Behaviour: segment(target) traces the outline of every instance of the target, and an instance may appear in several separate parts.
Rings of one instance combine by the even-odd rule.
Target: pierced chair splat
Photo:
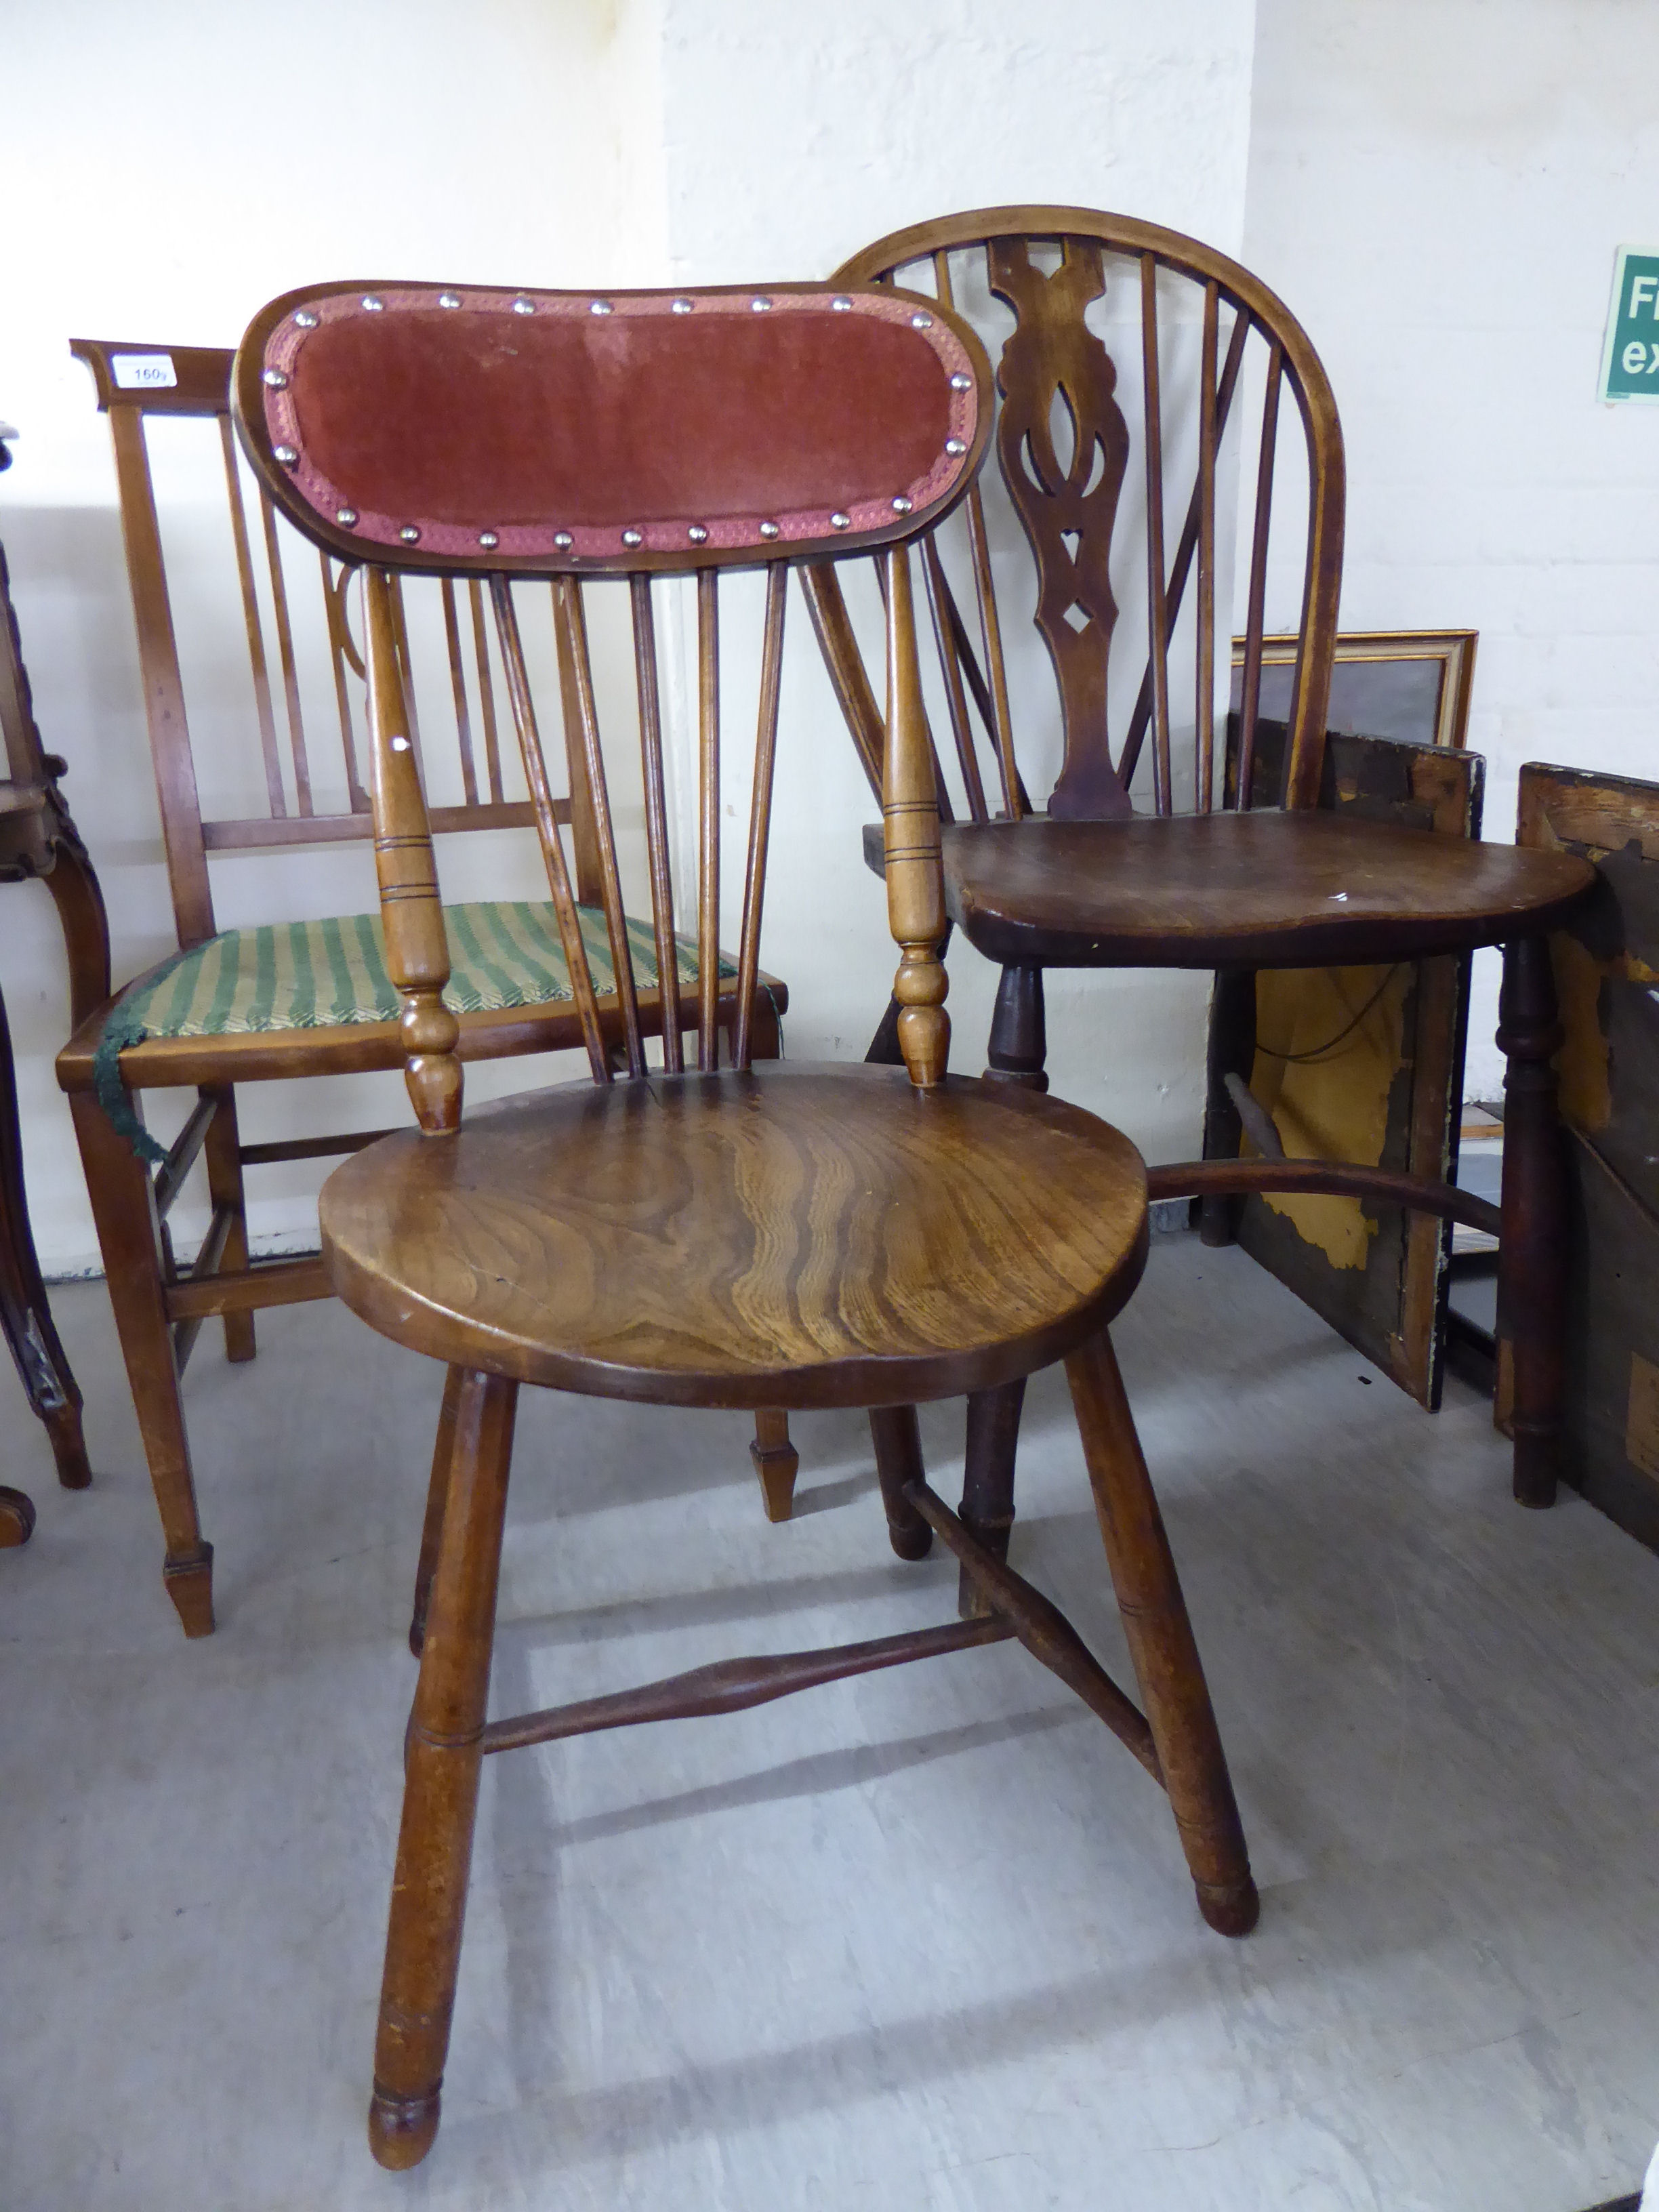
[[[949,526],[931,529],[921,547],[951,747],[934,755],[946,820],[942,845],[949,919],[1001,971],[988,1055],[993,1079],[1046,1091],[1045,969],[1139,967],[1214,972],[1205,1159],[1152,1168],[1154,1198],[1200,1197],[1206,1241],[1230,1242],[1236,1200],[1246,1192],[1339,1193],[1496,1229],[1494,1211],[1436,1178],[1389,1174],[1362,1163],[1243,1156],[1238,1091],[1251,1079],[1258,969],[1393,962],[1507,946],[1504,1024],[1517,1140],[1506,1147],[1501,1297],[1516,1330],[1515,1494],[1533,1505],[1553,1498],[1559,1389],[1560,1160],[1548,1073],[1555,1018],[1543,933],[1588,890],[1589,870],[1567,855],[1532,854],[1318,807],[1342,562],[1346,464],[1335,402],[1315,349],[1289,309],[1248,270],[1197,240],[1134,218],[1084,209],[1021,205],[946,216],[881,239],[843,263],[833,282],[904,285],[968,316],[999,355],[996,456]],[[826,567],[807,574],[808,605],[858,753],[873,780],[878,753],[874,699],[841,584]],[[966,1521],[1006,1547],[1018,1400],[1011,1392],[969,1401]],[[1267,607],[1293,585],[1297,613],[1292,689],[1278,779],[1267,786],[1260,709]],[[1224,719],[1235,599],[1243,611],[1242,697],[1230,744],[1218,744],[1218,699]],[[1003,611],[1030,592],[1054,690]],[[871,1056],[892,1056],[890,1008]],[[1190,701],[1190,745],[1177,744],[1182,701]],[[866,830],[866,858],[879,872],[879,836]]]
[[[1230,1934],[1254,1924],[1256,1899],[1207,1690],[1107,1332],[1145,1264],[1145,1170],[1126,1139],[1078,1108],[949,1073],[939,818],[921,705],[908,543],[970,486],[989,431],[988,374],[978,341],[949,313],[890,292],[790,284],[757,294],[508,295],[408,287],[298,291],[258,317],[238,357],[238,423],[270,495],[319,545],[368,565],[371,785],[383,915],[419,1129],[384,1139],[336,1170],[322,1194],[325,1263],[341,1297],[382,1334],[447,1365],[449,1379],[422,1550],[424,1631],[388,1936],[369,2138],[383,2164],[416,2164],[436,2132],[481,1762],[486,1753],[642,1721],[733,1711],[830,1680],[1012,1637],[1061,1676],[1167,1790],[1204,1917]],[[723,1057],[710,959],[700,957],[696,1067],[682,1067],[670,1022],[661,1070],[647,1066],[621,945],[623,901],[604,744],[585,682],[571,693],[593,807],[627,1064],[616,1071],[597,1024],[562,842],[540,811],[549,885],[584,1017],[592,1079],[465,1114],[456,1026],[441,998],[450,954],[395,636],[395,577],[428,570],[483,579],[502,619],[514,724],[532,793],[541,791],[541,732],[518,665],[514,580],[550,577],[580,671],[590,600],[625,590],[635,623],[647,787],[661,787],[654,583],[693,579],[697,617],[697,879],[684,888],[702,957],[713,953],[721,876],[721,588],[732,570],[764,573],[765,608],[731,1053]],[[574,1705],[491,1721],[486,1708],[516,1395],[525,1383],[680,1407],[869,1407],[887,1443],[882,1495],[894,1551],[916,1560],[939,1538],[977,1593],[969,1617],[866,1643],[734,1661]],[[879,556],[887,587],[885,706],[876,714],[901,1066],[757,1062],[757,994],[788,572],[852,550]],[[1133,1705],[1048,1601],[1006,1567],[928,1487],[913,1449],[915,1401],[1003,1386],[1063,1358],[1145,1711]],[[674,887],[662,812],[647,806],[644,827],[656,930],[671,929]]]

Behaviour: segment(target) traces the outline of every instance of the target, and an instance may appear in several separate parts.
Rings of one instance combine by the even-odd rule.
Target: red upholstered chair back
[[[501,642],[510,701],[595,1080],[611,1079],[519,638],[514,582],[552,581],[567,730],[592,800],[605,915],[630,1075],[646,1072],[583,601],[591,581],[625,579],[631,601],[653,922],[665,994],[677,990],[653,578],[697,577],[700,798],[696,896],[700,1066],[716,1066],[720,758],[718,582],[724,569],[764,568],[769,584],[740,943],[735,1058],[746,1060],[758,957],[787,571],[859,550],[883,555],[890,595],[908,605],[904,542],[945,515],[970,484],[989,431],[988,367],[976,338],[948,309],[887,289],[818,286],[598,295],[359,283],[307,288],[271,303],[249,327],[234,371],[234,417],[272,500],[326,552],[367,569],[372,787],[389,966],[404,997],[411,1089],[426,1127],[452,1127],[459,1109],[453,1022],[440,998],[448,970],[427,818],[396,647],[392,580],[411,571],[487,583]],[[678,1066],[678,1022],[663,1022],[666,1066]]]
[[[315,538],[392,568],[544,575],[684,569],[894,543],[962,486],[978,417],[975,345],[953,319],[902,296],[815,286],[738,292],[557,294],[355,284],[289,295],[255,319],[238,356],[237,417],[278,499]]]

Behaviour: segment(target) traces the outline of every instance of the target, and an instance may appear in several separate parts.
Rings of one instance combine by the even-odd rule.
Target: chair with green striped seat
[[[250,1260],[243,1170],[350,1152],[382,1132],[282,1133],[244,1145],[238,1129],[237,1085],[401,1068],[405,1053],[377,912],[218,929],[210,858],[332,847],[337,866],[372,841],[361,658],[353,636],[353,567],[321,556],[320,590],[301,591],[313,555],[240,465],[229,424],[229,350],[76,341],[111,423],[143,685],[179,947],[82,1023],[57,1063],[73,1112],[109,1287],[165,1538],[164,1581],[188,1636],[213,1629],[212,1548],[201,1532],[179,1381],[203,1320],[222,1316],[231,1360],[253,1357],[255,1310],[331,1295],[317,1257]],[[477,587],[414,581],[399,609],[400,656],[426,720],[413,732],[436,830],[520,833],[483,887],[515,891],[541,872],[532,834],[541,808],[568,834],[592,972],[603,993],[624,949],[610,944],[599,901],[600,834],[586,793],[580,731],[593,694],[586,642],[545,617],[539,675],[564,718],[569,795],[518,783],[495,626]],[[454,968],[445,995],[461,1021],[461,1056],[474,1060],[581,1047],[584,1033],[557,932],[544,901],[510,896],[451,907]],[[696,946],[629,920],[627,947],[643,1029],[654,1036],[697,1024]],[[181,416],[218,437],[226,513],[207,517],[199,493],[159,508],[150,452],[192,434],[155,420]],[[204,1157],[212,1218],[192,1265],[175,1264],[167,1216],[199,1157]],[[787,1517],[795,1464],[781,1415],[761,1414],[754,1451],[771,1518]],[[143,1097],[155,1091],[187,1093],[190,1112],[166,1146],[144,1127]],[[224,595],[217,628],[204,643],[176,630],[167,557],[190,574],[177,602],[204,616]],[[785,988],[769,977],[757,1006],[754,1054],[775,1054]],[[240,696],[227,682],[223,641],[240,614],[248,657]],[[718,1002],[727,1027],[736,1010],[736,967],[722,955]],[[598,1004],[604,1035],[621,1048],[622,1018],[614,989]],[[641,802],[663,821],[668,795],[647,775]],[[477,848],[459,854],[477,879]],[[240,718],[245,757],[228,733]]]

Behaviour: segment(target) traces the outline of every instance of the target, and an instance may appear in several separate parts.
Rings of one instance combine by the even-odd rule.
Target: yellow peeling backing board
[[[1350,1161],[1437,1176],[1451,1171],[1462,1105],[1462,1048],[1468,1004],[1468,961],[1439,959],[1383,967],[1257,971],[1255,1047],[1249,1087],[1273,1120],[1286,1154]],[[1443,1352],[1443,1284],[1450,1231],[1433,1218],[1347,1197],[1297,1195],[1249,1199],[1239,1211],[1238,1243],[1403,1388],[1426,1406],[1437,1403]],[[1320,806],[1453,835],[1477,835],[1485,763],[1463,750],[1333,732],[1328,738]],[[1276,792],[1283,725],[1258,724],[1256,791]]]

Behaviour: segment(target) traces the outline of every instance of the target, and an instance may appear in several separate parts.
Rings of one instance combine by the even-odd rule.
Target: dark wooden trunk
[[[1598,887],[1569,927],[1553,933],[1550,946],[1565,1037],[1559,1057],[1560,1111],[1567,1127],[1570,1212],[1565,1397],[1560,1474],[1588,1499],[1642,1541],[1659,1550],[1659,1004],[1652,994],[1659,977],[1659,783],[1528,764],[1522,773],[1518,842],[1539,848],[1578,852],[1596,864]]]

